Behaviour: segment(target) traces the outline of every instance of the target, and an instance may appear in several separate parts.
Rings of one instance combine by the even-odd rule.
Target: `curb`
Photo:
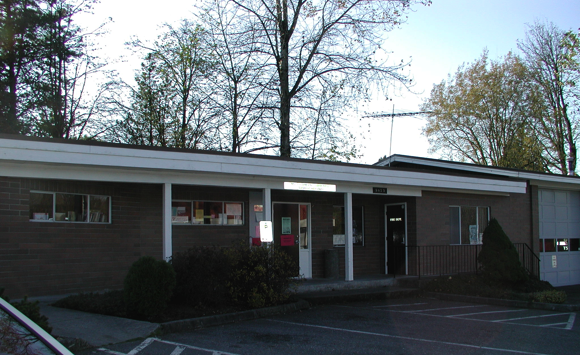
[[[220,325],[242,321],[256,319],[276,315],[294,312],[309,308],[310,304],[304,300],[300,300],[297,302],[289,304],[239,312],[212,316],[173,321],[160,324],[156,332],[161,332],[161,334],[175,333],[193,330],[207,327]]]
[[[341,303],[362,301],[394,299],[398,298],[413,297],[418,297],[424,293],[418,289],[404,289],[402,290],[384,290],[369,292],[346,294],[342,294],[338,293],[334,295],[303,295],[302,297],[312,305],[319,305]]]
[[[448,294],[429,292],[425,295],[442,300],[474,303],[521,308],[558,311],[563,312],[574,312],[580,310],[580,305],[542,303],[529,301],[514,300],[490,298],[471,296]]]

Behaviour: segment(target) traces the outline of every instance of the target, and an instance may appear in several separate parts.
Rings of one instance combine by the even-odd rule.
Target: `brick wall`
[[[448,245],[450,240],[449,217],[449,206],[453,205],[460,206],[485,206],[490,207],[490,217],[496,218],[506,233],[514,243],[527,243],[531,246],[532,238],[531,203],[529,194],[512,194],[508,196],[493,196],[470,194],[459,194],[453,193],[424,191],[422,197],[417,199],[417,245]]]
[[[34,296],[63,294],[121,288],[124,276],[131,264],[141,256],[148,255],[162,258],[161,186],[152,185],[97,183],[88,183],[0,177],[0,287],[4,287],[8,296],[17,298],[26,295]],[[30,190],[53,192],[106,195],[112,198],[112,224],[71,223],[63,222],[29,222],[29,198]]]

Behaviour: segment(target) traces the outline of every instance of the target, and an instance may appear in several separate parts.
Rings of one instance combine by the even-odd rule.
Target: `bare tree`
[[[573,106],[573,98],[578,87],[567,85],[576,73],[564,64],[570,49],[563,45],[565,34],[552,23],[543,23],[537,22],[529,26],[525,39],[518,42],[518,46],[525,56],[526,62],[532,73],[531,79],[538,84],[545,101],[546,110],[536,123],[537,135],[550,158],[549,162],[550,166],[558,170],[563,174],[574,173],[576,169],[577,159],[577,152],[576,141],[578,134],[578,113]]]
[[[263,57],[258,54],[255,41],[257,22],[242,23],[241,27],[233,25],[241,10],[231,3],[220,0],[211,0],[205,3],[204,10],[200,18],[207,32],[206,38],[212,51],[215,62],[213,73],[209,77],[216,94],[213,98],[216,106],[223,117],[227,131],[224,136],[229,136],[230,143],[228,149],[233,152],[253,152],[276,148],[269,139],[273,121],[269,115],[269,108],[272,104],[268,89],[273,83],[272,73],[266,71],[266,64]]]
[[[402,16],[413,1],[405,0],[346,0],[342,1],[326,0],[309,1],[305,0],[290,1],[286,0],[269,1],[265,0],[250,0],[246,1],[230,0],[244,11],[238,18],[240,22],[255,22],[259,24],[250,38],[255,39],[253,44],[261,55],[265,56],[270,69],[275,73],[277,81],[274,89],[278,97],[277,109],[278,113],[277,123],[280,133],[280,156],[291,156],[292,127],[291,112],[294,106],[293,102],[302,94],[306,94],[306,89],[324,82],[339,82],[346,79],[345,91],[350,95],[366,95],[372,82],[387,86],[394,83],[407,85],[408,79],[402,71],[407,63],[389,65],[386,60],[378,60],[377,52],[384,52],[381,47],[384,40],[384,34],[402,21]],[[430,1],[417,1],[428,5]]]

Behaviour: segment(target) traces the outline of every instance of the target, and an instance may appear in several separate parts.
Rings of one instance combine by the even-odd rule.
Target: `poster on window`
[[[470,244],[479,244],[478,241],[478,230],[477,225],[471,225],[469,226]]]
[[[291,234],[291,217],[282,217],[281,220],[281,234]]]

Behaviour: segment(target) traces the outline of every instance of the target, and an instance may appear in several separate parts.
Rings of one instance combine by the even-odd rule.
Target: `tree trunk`
[[[281,157],[291,157],[290,134],[290,118],[291,96],[289,90],[289,43],[288,12],[287,0],[282,0],[282,5],[279,0],[277,1],[278,15],[278,19],[280,35],[280,44],[281,48],[278,66],[280,81],[280,153]]]

